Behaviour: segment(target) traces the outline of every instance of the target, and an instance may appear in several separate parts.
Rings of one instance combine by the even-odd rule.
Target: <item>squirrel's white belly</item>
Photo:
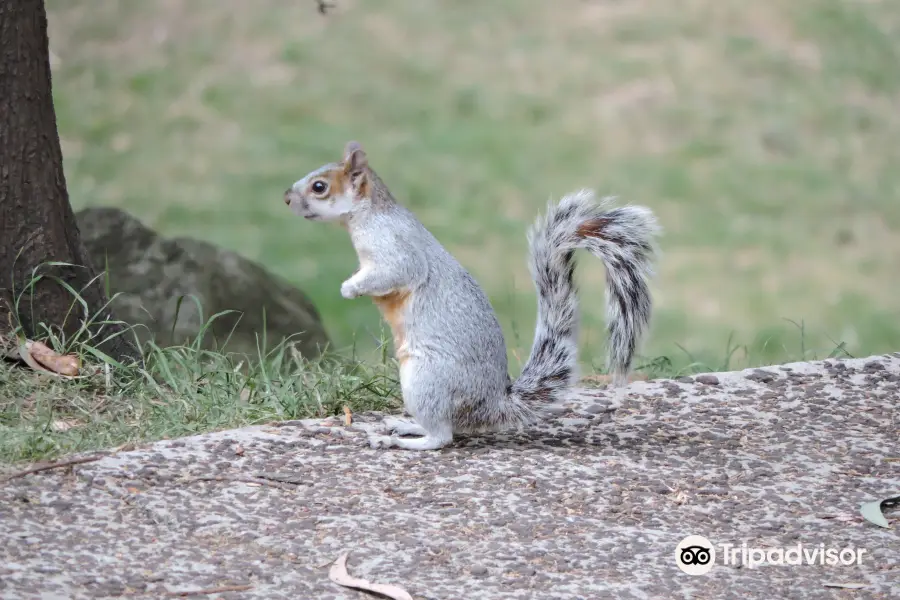
[[[417,407],[411,400],[416,397],[413,392],[414,386],[413,382],[416,359],[412,357],[409,357],[400,363],[399,370],[399,377],[402,395],[404,402],[404,407],[407,412],[415,418],[418,412]]]

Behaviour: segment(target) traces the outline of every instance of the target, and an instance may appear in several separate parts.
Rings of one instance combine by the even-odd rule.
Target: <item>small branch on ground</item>
[[[199,590],[178,591],[168,592],[164,594],[167,597],[188,597],[192,596],[205,595],[235,591],[246,591],[252,589],[253,586],[249,585],[233,585],[231,586],[224,586]]]
[[[53,469],[60,468],[97,461],[107,456],[106,454],[91,456],[65,460],[57,462],[51,463],[40,464],[18,472],[6,477],[2,482],[7,482],[13,479],[36,473]]]
[[[205,481],[230,482],[246,483],[264,486],[273,487],[284,490],[291,491],[295,489],[297,484],[290,484],[277,480],[265,479],[261,477],[220,476],[198,476],[180,480],[184,483],[191,483]]]
[[[263,472],[255,473],[252,477],[296,486],[303,485],[310,485],[310,483],[303,481],[298,481],[299,476],[280,476],[276,473],[271,474]]]

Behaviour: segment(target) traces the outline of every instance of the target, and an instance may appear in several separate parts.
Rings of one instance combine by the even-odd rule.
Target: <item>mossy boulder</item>
[[[112,304],[115,317],[136,327],[142,343],[152,338],[160,346],[193,342],[210,316],[226,310],[238,311],[217,317],[204,335],[202,346],[257,357],[259,344],[266,338],[268,350],[289,336],[304,356],[314,358],[329,342],[318,312],[306,294],[253,261],[204,241],[187,238],[164,238],[121,209],[103,207],[84,209],[76,214],[83,241],[96,269],[108,272],[110,295],[119,294]],[[191,295],[197,299],[203,309],[201,313]]]

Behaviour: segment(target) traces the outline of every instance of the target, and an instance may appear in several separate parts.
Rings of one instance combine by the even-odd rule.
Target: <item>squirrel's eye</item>
[[[319,180],[313,183],[311,188],[314,194],[321,194],[325,193],[328,188],[327,184],[323,181]]]

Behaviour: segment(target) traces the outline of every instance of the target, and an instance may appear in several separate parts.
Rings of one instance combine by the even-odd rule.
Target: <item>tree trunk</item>
[[[44,338],[42,325],[73,335],[88,319],[106,323],[93,344],[117,359],[137,358],[139,354],[130,333],[107,322],[113,318],[108,309],[103,277],[98,276],[84,248],[67,192],[52,94],[46,12],[43,0],[0,0],[0,333],[20,324],[29,337]],[[87,311],[54,277],[72,287],[87,304]],[[50,261],[68,263],[75,266],[53,266],[45,264]],[[45,276],[29,290],[36,274]]]

